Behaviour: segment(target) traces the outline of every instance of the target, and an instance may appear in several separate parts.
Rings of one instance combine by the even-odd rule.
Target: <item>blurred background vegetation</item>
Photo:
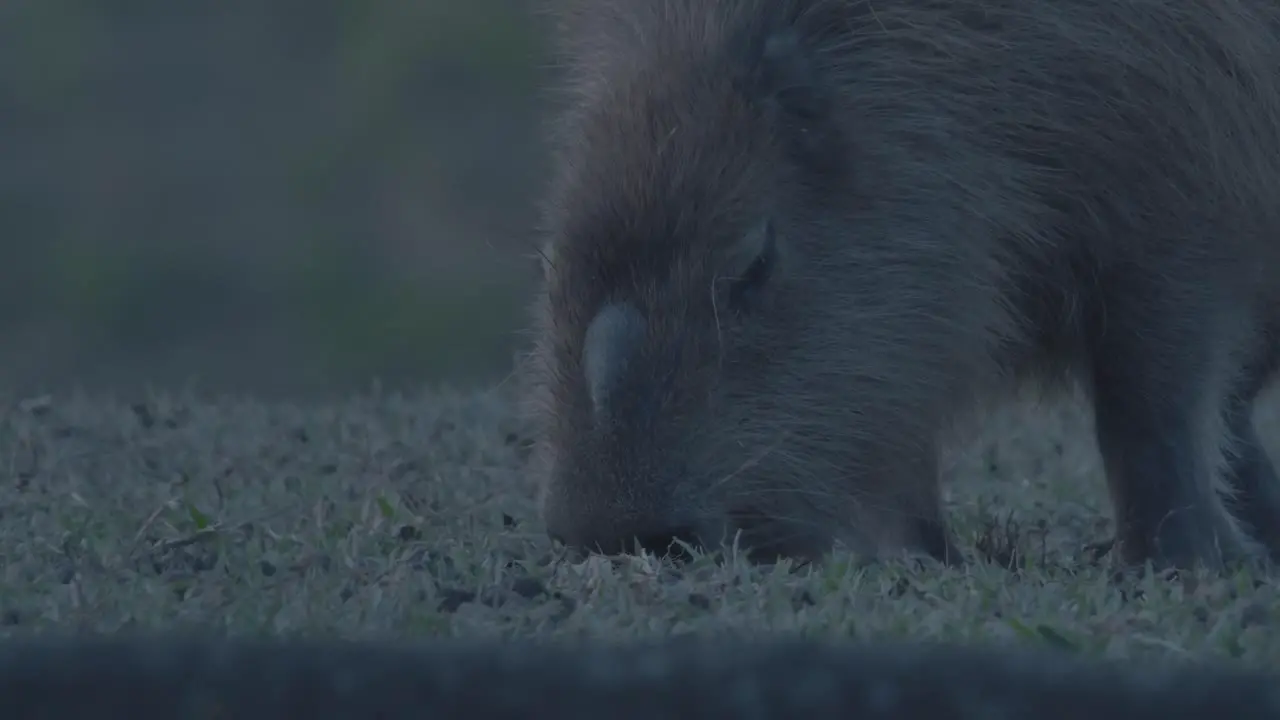
[[[380,378],[384,385],[491,380],[509,372],[536,267],[531,256],[542,147],[544,34],[527,0],[4,0],[0,5],[0,396],[74,387],[93,389],[193,383],[203,390],[289,395],[344,391]]]

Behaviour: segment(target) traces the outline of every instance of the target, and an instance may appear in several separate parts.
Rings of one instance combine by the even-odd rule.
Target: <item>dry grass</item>
[[[523,443],[508,400],[497,390],[485,393],[427,392],[410,397],[374,393],[331,404],[272,404],[234,399],[203,401],[165,393],[134,401],[63,396],[6,407],[0,427],[0,631],[5,636],[52,630],[160,629],[206,627],[233,634],[340,635],[363,638],[419,636],[581,636],[635,638],[684,633],[780,633],[863,639],[901,638],[1046,644],[1120,657],[1232,656],[1262,666],[1280,661],[1280,585],[1242,573],[1229,578],[1185,575],[1179,579],[1116,573],[1109,560],[1097,561],[1087,546],[1111,535],[1095,448],[1078,407],[997,413],[976,442],[950,460],[952,518],[976,562],[961,571],[903,563],[861,567],[839,554],[817,568],[754,567],[731,557],[721,564],[705,557],[680,567],[648,558],[565,563],[543,537],[520,464]],[[1276,423],[1264,412],[1264,436],[1275,437]]]

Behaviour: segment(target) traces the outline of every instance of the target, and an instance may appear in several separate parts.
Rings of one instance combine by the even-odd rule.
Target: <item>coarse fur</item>
[[[315,720],[400,719],[477,720],[552,718],[559,720],[694,718],[701,720],[877,717],[890,720],[1021,718],[1046,717],[1085,720],[1165,720],[1169,718],[1280,718],[1275,675],[1220,661],[1137,668],[1056,651],[907,643],[838,644],[791,638],[756,641],[687,637],[634,643],[444,640],[403,643],[116,634],[110,637],[47,637],[5,641],[0,647],[0,693],[7,718],[18,720],[93,718],[103,720]]]
[[[529,407],[539,435],[535,459],[548,532],[572,546],[619,553],[636,540],[659,551],[678,538],[708,544],[735,536],[758,553],[813,557],[838,540],[874,557],[905,550],[958,559],[939,505],[938,450],[948,427],[976,404],[1033,380],[1049,390],[1079,383],[1091,399],[1124,560],[1170,566],[1222,564],[1264,552],[1280,558],[1280,486],[1252,426],[1251,407],[1277,366],[1280,285],[1280,5],[1266,0],[567,0],[555,7],[568,102],[556,129],[556,163],[546,202],[545,281],[536,299]]]

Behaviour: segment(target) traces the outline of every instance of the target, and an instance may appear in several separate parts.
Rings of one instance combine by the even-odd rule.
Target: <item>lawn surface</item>
[[[1052,645],[1087,654],[1174,659],[1212,655],[1268,666],[1280,661],[1280,583],[1242,573],[1229,577],[1186,574],[1180,579],[1118,574],[1107,556],[1098,560],[1088,546],[1111,536],[1106,494],[1085,414],[1076,405],[1013,408],[996,413],[973,442],[948,456],[950,517],[974,563],[955,571],[900,562],[862,568],[840,552],[815,568],[756,567],[731,557],[719,564],[706,557],[680,567],[648,557],[568,563],[544,538],[533,504],[533,488],[520,469],[525,441],[505,389],[482,392],[432,391],[411,395],[369,393],[338,402],[267,404],[249,399],[202,400],[162,392],[135,398],[52,396],[8,405],[0,423],[0,636],[57,630],[209,628],[236,635],[333,635],[361,638],[432,636],[648,638],[678,633],[799,634],[855,639],[899,638]],[[1276,439],[1278,426],[1269,407],[1259,414],[1263,437]]]

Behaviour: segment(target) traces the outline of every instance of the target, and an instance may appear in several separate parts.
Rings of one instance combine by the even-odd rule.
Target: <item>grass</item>
[[[681,567],[649,557],[569,563],[545,539],[535,514],[530,483],[520,470],[525,443],[504,389],[471,393],[439,389],[406,396],[371,392],[340,401],[287,404],[158,392],[132,399],[74,396],[40,398],[4,407],[0,434],[0,637],[72,629],[98,631],[209,628],[232,635],[339,635],[355,638],[446,636],[503,638],[569,636],[637,639],[669,634],[784,634],[857,639],[899,638],[1047,645],[1085,654],[1162,659],[1229,657],[1262,667],[1280,661],[1280,599],[1274,579],[1185,573],[1180,579],[1118,572],[1107,559],[1097,560],[1088,546],[1111,536],[1097,454],[1079,407],[1014,409],[998,413],[972,443],[948,458],[951,517],[974,561],[962,570],[902,562],[865,566],[840,553],[816,567],[752,566],[736,558],[699,558]],[[1266,414],[1263,434],[1275,436],[1275,422]]]

